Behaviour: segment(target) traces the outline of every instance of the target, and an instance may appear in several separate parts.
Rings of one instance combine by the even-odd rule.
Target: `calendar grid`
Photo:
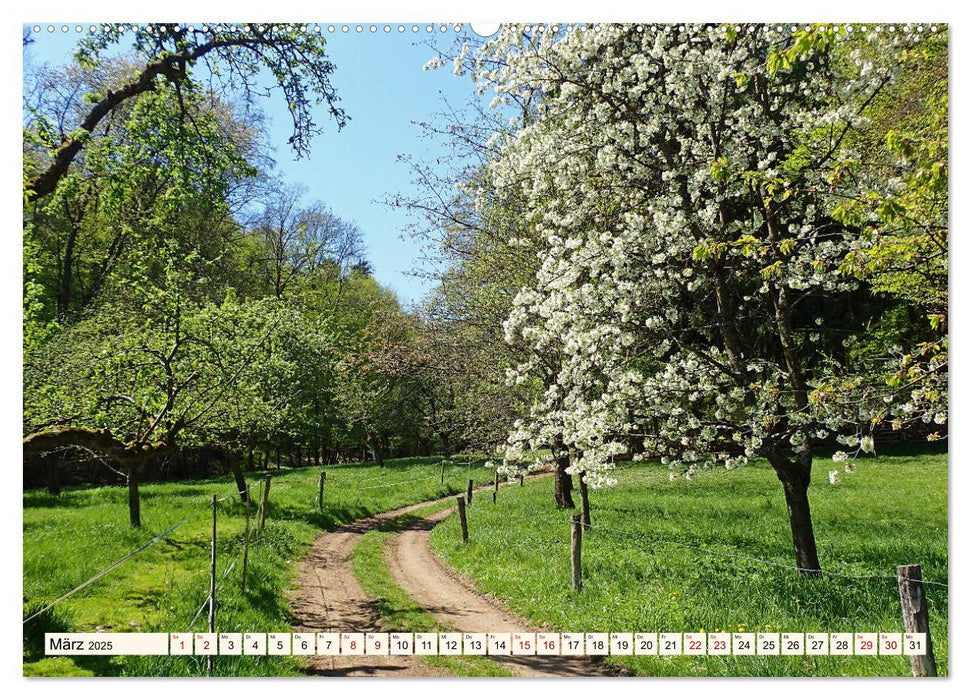
[[[45,654],[51,655],[322,656],[399,656],[422,655],[490,656],[767,656],[921,656],[927,653],[927,635],[923,633],[884,632],[536,632],[307,632],[117,633],[45,633]]]

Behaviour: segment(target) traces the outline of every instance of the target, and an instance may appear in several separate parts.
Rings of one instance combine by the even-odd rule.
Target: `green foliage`
[[[246,36],[211,27],[202,30],[155,25],[156,34],[134,33],[135,55],[129,59],[108,58],[109,48],[127,36],[119,25],[81,41],[76,65],[39,71],[25,131],[25,238],[24,253],[25,435],[59,425],[105,430],[132,449],[150,445],[221,447],[232,452],[330,448],[333,459],[365,438],[346,427],[354,423],[337,387],[337,367],[359,348],[382,317],[401,313],[394,295],[379,286],[364,266],[360,231],[319,203],[302,207],[298,189],[259,181],[267,159],[259,113],[216,96],[178,68],[115,106],[91,133],[76,129],[72,138],[83,146],[47,196],[36,198],[27,190],[59,151],[63,140],[54,125],[80,123],[97,101],[180,53],[229,70],[220,79],[248,82],[261,64],[274,72],[294,112],[296,150],[304,151],[315,128],[308,112],[316,97],[330,103],[340,124],[344,119],[328,80],[332,67],[323,57],[324,38],[275,25],[252,27]],[[404,388],[386,402],[385,433],[414,422],[393,414]],[[272,193],[262,214],[253,218],[255,191]],[[414,443],[396,446],[413,454]]]
[[[897,427],[917,422],[944,424],[947,416],[948,304],[948,34],[946,30],[930,34],[919,44],[889,59],[898,62],[899,78],[869,107],[867,123],[846,136],[862,155],[859,159],[848,158],[837,164],[829,177],[835,186],[865,174],[876,175],[877,187],[847,198],[833,209],[834,219],[860,232],[863,245],[848,254],[841,269],[847,275],[867,281],[874,292],[911,307],[911,313],[895,315],[902,325],[894,332],[896,342],[885,346],[893,359],[882,368],[883,380],[903,395],[903,405],[888,408],[888,422]],[[930,438],[942,437],[935,431]]]

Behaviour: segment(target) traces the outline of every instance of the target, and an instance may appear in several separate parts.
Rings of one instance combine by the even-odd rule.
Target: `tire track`
[[[298,567],[297,586],[290,596],[297,632],[363,632],[382,631],[376,600],[365,593],[354,573],[351,560],[354,549],[365,534],[401,515],[434,505],[444,506],[455,497],[449,496],[368,517],[319,535]],[[459,632],[524,631],[542,631],[504,608],[497,600],[476,593],[472,586],[446,567],[430,550],[430,530],[452,511],[448,508],[405,525],[392,539],[388,552],[389,572],[397,584],[422,607],[448,628]],[[421,656],[367,656],[306,656],[308,671],[314,675],[349,676],[446,676],[443,670],[424,663]],[[490,660],[506,668],[518,676],[605,676],[605,668],[583,657],[518,657],[488,656]],[[475,491],[489,491],[493,486],[484,486]]]
[[[446,566],[430,549],[430,533],[433,527],[451,513],[450,508],[410,523],[394,536],[388,553],[389,571],[399,586],[421,607],[433,615],[446,626],[459,632],[536,632],[545,631],[506,609],[496,598],[479,594],[470,583]],[[518,676],[541,677],[596,676],[607,675],[605,668],[585,657],[547,656],[488,656],[490,660],[506,668]]]
[[[355,521],[332,532],[325,532],[318,536],[298,568],[297,587],[290,597],[295,620],[294,632],[381,632],[376,600],[366,594],[353,572],[351,557],[362,536],[388,520],[426,505],[419,504]],[[440,675],[421,662],[421,656],[306,656],[308,670],[314,675],[355,676],[419,676]]]

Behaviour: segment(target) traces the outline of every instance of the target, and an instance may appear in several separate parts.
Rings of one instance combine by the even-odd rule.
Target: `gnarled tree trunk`
[[[61,492],[61,485],[60,474],[63,463],[61,455],[50,455],[45,461],[45,481],[47,490],[50,495],[59,496]]]
[[[105,455],[127,469],[128,481],[130,523],[134,527],[141,527],[138,475],[141,468],[148,460],[172,454],[176,451],[176,446],[170,442],[148,443],[126,442],[114,436],[110,431],[68,426],[54,426],[24,437],[22,443],[24,458],[73,446],[85,448]]]

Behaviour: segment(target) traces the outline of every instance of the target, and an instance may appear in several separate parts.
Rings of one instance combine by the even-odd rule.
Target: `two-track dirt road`
[[[375,601],[364,592],[352,569],[351,554],[363,535],[397,516],[437,504],[444,506],[439,512],[410,522],[394,534],[390,543],[388,562],[391,577],[418,605],[430,613],[447,629],[463,632],[543,631],[508,610],[497,600],[477,593],[471,584],[452,571],[431,552],[430,530],[452,511],[447,506],[452,498],[422,503],[370,517],[318,536],[299,568],[298,586],[291,596],[296,622],[295,631],[369,632],[381,630]],[[310,671],[322,675],[371,676],[438,676],[444,672],[424,663],[421,656],[309,656]],[[608,674],[604,667],[583,657],[537,657],[489,656],[491,660],[518,676],[598,676]]]

